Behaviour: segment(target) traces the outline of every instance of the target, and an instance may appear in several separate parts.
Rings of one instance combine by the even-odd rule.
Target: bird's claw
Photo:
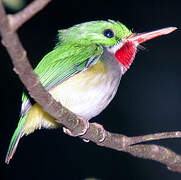
[[[99,138],[99,142],[103,142],[106,136],[106,134],[105,130],[102,125],[101,125],[97,123],[91,123],[93,124],[100,129],[101,132],[99,133],[103,136],[102,137],[100,140]]]
[[[63,127],[63,131],[64,133],[74,137],[79,136],[80,136],[84,135],[87,131],[87,130],[89,127],[89,122],[86,120],[80,117],[78,118],[81,119],[84,124],[84,129],[83,127],[82,132],[79,132],[75,134],[70,131],[70,130],[65,127]]]
[[[89,127],[89,123],[88,121],[84,119],[79,117],[82,121],[84,124],[84,129],[82,130],[83,131],[75,134],[71,132],[68,128],[64,127],[63,126],[63,131],[64,133],[74,137],[79,136],[80,136],[84,135],[87,131],[87,130]],[[91,123],[93,124],[99,129],[97,130],[101,132],[99,133],[99,132],[97,133],[103,135],[102,136],[99,140],[99,142],[103,142],[106,136],[105,130],[104,130],[103,126],[97,123]],[[89,140],[87,139],[83,139],[84,142],[89,142]]]

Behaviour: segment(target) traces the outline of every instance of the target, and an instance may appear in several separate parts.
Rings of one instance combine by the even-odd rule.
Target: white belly
[[[76,114],[88,120],[97,115],[105,109],[107,105],[108,105],[115,95],[121,78],[121,69],[116,60],[110,54],[106,55],[103,54],[103,59],[96,64],[85,71],[81,72],[67,80],[55,88],[50,91],[50,92],[55,99],[60,102],[66,107]]]

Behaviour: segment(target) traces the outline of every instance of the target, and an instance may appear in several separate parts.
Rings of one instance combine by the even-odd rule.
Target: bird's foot
[[[72,132],[68,129],[65,127],[63,127],[63,131],[64,133],[74,137],[79,136],[80,136],[84,135],[87,131],[87,130],[89,127],[89,122],[83,118],[79,116],[77,117],[80,119],[81,119],[84,125],[84,128],[80,131],[82,132],[75,132],[77,133]]]
[[[93,124],[98,128],[99,128],[101,136],[102,136],[99,140],[99,142],[103,142],[106,136],[106,134],[105,130],[102,125],[101,125],[97,123],[91,123]]]

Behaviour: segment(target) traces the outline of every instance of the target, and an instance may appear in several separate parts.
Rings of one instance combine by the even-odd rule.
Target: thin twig
[[[37,13],[45,7],[48,6],[46,5],[52,1],[53,0],[34,0],[33,2],[29,4],[29,5],[19,12],[13,15],[8,15],[9,21],[11,28],[12,31],[18,31],[16,30],[20,27],[26,22],[30,19]]]
[[[19,76],[21,80],[28,90],[32,98],[34,98],[43,108],[47,112],[55,118],[57,122],[61,123],[69,129],[75,134],[79,132],[84,128],[84,124],[82,120],[78,119],[78,117],[59,103],[55,101],[49,93],[44,89],[40,83],[39,78],[34,72],[28,60],[25,49],[23,47],[15,30],[21,26],[25,22],[29,19],[39,10],[43,8],[42,4],[37,2],[42,2],[42,0],[37,0],[33,2],[37,5],[35,6],[28,6],[29,10],[24,10],[20,11],[17,15],[22,13],[24,18],[23,22],[18,18],[14,18],[22,16],[10,16],[15,21],[21,21],[19,22],[15,22],[9,21],[8,17],[5,12],[4,8],[2,4],[2,0],[0,0],[0,31],[3,45],[5,46],[12,60],[14,66],[14,70]],[[134,144],[143,142],[148,141],[169,138],[176,138],[181,137],[181,132],[172,132],[160,133],[142,136],[132,137],[128,137],[124,135],[120,134],[116,134],[105,131],[106,136],[103,142],[99,142],[102,137],[101,129],[94,125],[91,122],[88,130],[84,135],[79,137],[90,140],[99,145],[107,147],[121,151],[128,152],[134,156],[154,160],[164,164],[171,170],[174,171],[181,172],[181,156],[166,148],[160,146],[154,145],[144,145],[140,144],[134,145]],[[30,10],[31,8],[37,9],[37,11]]]
[[[176,131],[174,132],[166,132],[151,134],[142,136],[138,136],[132,137],[130,139],[130,145],[137,144],[137,143],[141,143],[145,142],[158,140],[165,139],[177,138],[181,138],[181,131]]]

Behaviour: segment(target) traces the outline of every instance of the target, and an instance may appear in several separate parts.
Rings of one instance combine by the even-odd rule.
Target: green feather
[[[16,149],[20,139],[22,137],[23,133],[23,128],[24,124],[26,121],[28,114],[28,112],[26,115],[21,117],[19,121],[18,125],[11,139],[10,143],[6,156],[5,162],[8,164],[14,153]]]
[[[103,50],[104,49],[100,46],[96,45],[88,46],[65,45],[64,45],[59,45],[52,51],[45,56],[35,69],[35,72],[39,75],[40,79],[40,81],[44,87],[48,90],[49,90],[56,85],[61,83],[77,73],[82,71],[88,68],[88,67],[94,64],[99,58],[96,57],[98,57],[102,54]],[[92,61],[89,65],[89,66],[86,66],[87,62],[91,60]]]

